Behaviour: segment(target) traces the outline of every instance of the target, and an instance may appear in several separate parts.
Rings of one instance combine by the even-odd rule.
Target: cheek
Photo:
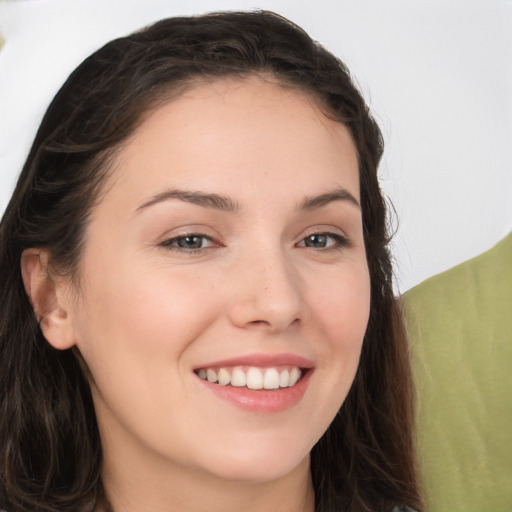
[[[132,265],[128,268],[118,265],[113,272],[98,275],[86,285],[84,297],[84,305],[77,322],[78,345],[93,373],[99,373],[98,378],[124,378],[123,374],[142,374],[143,378],[151,378],[152,371],[150,366],[141,363],[152,360],[152,364],[171,365],[175,368],[179,363],[179,356],[201,333],[206,327],[218,319],[218,291],[213,283],[186,278],[163,269],[141,270]]]
[[[134,432],[141,439],[166,439],[165,432],[171,425],[180,424],[180,415],[175,416],[173,411],[184,411],[188,391],[185,368],[186,359],[183,355],[187,350],[219,316],[219,293],[214,284],[203,280],[199,283],[163,269],[138,272],[132,265],[129,272],[118,265],[116,272],[110,272],[87,283],[82,311],[77,316],[78,346],[89,368],[92,379],[91,383],[99,422],[113,422],[124,425],[126,430]],[[168,392],[179,388],[183,393],[176,395]],[[161,411],[168,411],[164,418]]]
[[[317,367],[313,376],[315,386],[311,386],[311,393],[308,397],[308,408],[315,413],[308,425],[310,432],[309,438],[315,442],[324,434],[345,400],[357,372],[363,340],[369,316],[370,296],[369,276],[366,264],[362,263],[330,270],[328,275],[316,275],[317,280],[311,282],[309,303],[311,307],[310,331],[308,335],[308,340],[316,340],[317,354]]]
[[[370,302],[370,281],[367,265],[362,263],[353,267],[350,271],[335,273],[331,276],[327,276],[322,287],[318,287],[315,296],[310,302],[315,305],[314,310],[320,319],[321,324],[326,330],[329,339],[336,347],[349,349],[361,345],[369,318]]]
[[[345,398],[351,386],[358,367],[363,340],[366,330],[369,317],[370,303],[370,283],[368,271],[366,265],[355,265],[350,272],[340,273],[325,281],[323,292],[317,294],[313,302],[315,306],[314,313],[317,319],[316,325],[321,329],[325,343],[321,355],[320,367],[324,369],[322,377],[329,390],[326,394],[329,398],[328,407],[333,415],[338,410]]]

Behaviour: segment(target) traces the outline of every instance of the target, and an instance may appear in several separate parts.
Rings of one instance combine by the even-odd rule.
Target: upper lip
[[[290,353],[283,353],[279,354],[256,354],[244,355],[231,358],[214,361],[196,367],[196,369],[204,368],[225,367],[246,366],[261,367],[265,368],[270,367],[288,365],[306,369],[312,368],[315,366],[313,361],[304,357]]]

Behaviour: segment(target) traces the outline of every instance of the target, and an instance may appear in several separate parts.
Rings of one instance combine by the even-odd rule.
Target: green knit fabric
[[[507,512],[512,510],[512,232],[490,251],[427,280],[405,294],[403,301],[413,358],[413,365],[418,395],[418,430],[419,452],[428,512]]]

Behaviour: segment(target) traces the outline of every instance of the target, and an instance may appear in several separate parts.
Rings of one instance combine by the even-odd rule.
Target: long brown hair
[[[364,237],[371,280],[371,308],[359,368],[349,395],[326,433],[312,450],[311,467],[317,512],[390,510],[397,503],[421,509],[413,442],[412,383],[405,336],[392,289],[392,271],[387,247],[386,206],[379,187],[377,169],[383,150],[381,133],[343,63],[288,20],[269,12],[233,12],[165,19],[135,34],[112,41],[85,60],[70,76],[47,110],[0,227],[0,503],[12,511],[90,511],[102,496],[101,468],[102,452],[91,395],[76,350],[56,351],[45,341],[23,286],[20,268],[21,253],[32,246],[49,248],[53,270],[76,278],[89,214],[99,198],[115,152],[151,109],[196,83],[227,76],[266,75],[286,87],[301,89],[314,97],[327,116],[348,126],[358,152]]]

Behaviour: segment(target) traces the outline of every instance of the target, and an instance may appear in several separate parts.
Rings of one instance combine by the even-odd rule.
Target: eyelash
[[[220,244],[218,243],[209,236],[201,233],[189,233],[180,235],[164,241],[160,243],[160,246],[166,249],[187,254],[199,254],[210,247],[220,246]],[[297,245],[299,247],[310,248],[319,251],[329,251],[338,250],[350,247],[352,245],[349,239],[341,234],[328,232],[320,232],[316,233],[311,233],[300,241]],[[188,248],[178,246],[179,242],[188,238],[193,239],[191,238],[205,240],[211,243],[211,245],[204,247]],[[306,240],[314,238],[312,237],[323,237],[334,240],[334,243],[325,247],[312,247],[305,245]]]

